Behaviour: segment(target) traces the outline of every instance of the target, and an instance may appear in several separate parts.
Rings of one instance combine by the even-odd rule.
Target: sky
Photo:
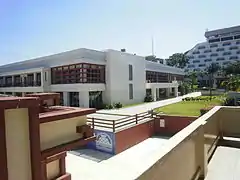
[[[0,64],[4,64],[52,54],[79,48],[89,48],[98,50],[113,49],[119,50],[124,47],[127,52],[145,56],[152,54],[152,36],[154,40],[154,53],[157,57],[166,58],[174,53],[187,51],[200,42],[205,41],[204,33],[206,29],[210,30],[238,25],[240,25],[240,0],[137,0],[0,0]]]

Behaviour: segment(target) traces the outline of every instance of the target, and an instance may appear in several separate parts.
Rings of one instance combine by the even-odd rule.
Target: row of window
[[[188,64],[188,68],[195,68],[195,65],[193,64],[189,65]],[[198,67],[205,67],[208,65],[204,64],[199,64]],[[227,61],[222,63],[224,65],[226,65],[230,63],[230,61]],[[194,71],[198,70],[199,69],[194,69]],[[220,59],[223,60],[225,59]],[[218,64],[220,63],[215,63]]]
[[[222,54],[223,56],[230,55],[233,53],[231,52],[227,51],[229,52],[223,52]],[[210,57],[216,57],[220,54],[216,53],[212,53],[211,55],[210,53]],[[199,55],[198,58],[206,58],[206,55]],[[194,56],[189,56],[190,59],[194,59]],[[240,54],[240,51],[237,51],[236,54]]]
[[[228,48],[230,49],[228,50],[235,50],[239,49],[238,46],[233,46]],[[225,51],[225,49],[223,48],[219,48],[215,50],[218,52]],[[209,53],[213,51],[210,49],[208,49],[203,52],[205,53]],[[195,51],[191,54],[200,54],[200,51]],[[240,45],[240,42],[239,43]],[[226,45],[225,44],[225,46],[226,46]]]
[[[64,84],[83,83],[105,83],[105,66],[103,65],[92,64],[84,63],[78,63],[80,64],[69,65],[51,68],[52,85],[53,84]]]
[[[150,83],[158,83],[171,82],[175,80],[180,81],[182,81],[184,77],[183,75],[173,74],[159,72],[151,71],[146,71],[146,81]]]
[[[237,56],[233,56],[229,57],[229,60],[237,60],[240,58]],[[226,59],[224,57],[220,57],[215,60],[217,61],[222,61]],[[198,60],[193,60],[192,63],[199,63],[202,61]],[[204,62],[210,62],[213,60],[211,59],[205,59]]]
[[[32,86],[41,86],[41,73],[37,73],[36,76],[36,81],[34,81],[34,74],[30,73],[32,74],[27,74],[26,76],[22,77],[20,75],[8,76],[0,77],[0,86],[3,87],[14,87],[25,86],[23,87]]]
[[[211,39],[207,42],[212,43],[223,41],[227,41],[236,39],[240,39],[240,35],[235,35],[237,36],[233,36],[223,37],[221,38]]]

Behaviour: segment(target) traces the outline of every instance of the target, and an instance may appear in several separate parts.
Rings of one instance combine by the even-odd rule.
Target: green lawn
[[[203,108],[210,106],[220,105],[221,101],[220,102],[220,97],[217,97],[211,101],[184,101],[177,103],[165,106],[157,109],[156,112],[163,112],[164,114],[175,115],[192,116],[199,116],[200,114],[200,109]]]

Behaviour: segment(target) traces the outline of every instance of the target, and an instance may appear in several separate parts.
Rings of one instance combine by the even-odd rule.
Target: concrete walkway
[[[118,119],[123,118],[116,115],[118,114],[129,115],[134,115],[152,110],[153,109],[171,104],[173,104],[182,101],[183,98],[190,97],[196,97],[201,96],[201,92],[195,92],[186,95],[173,98],[164,100],[147,103],[129,107],[125,108],[108,110],[100,110],[93,114],[87,116],[90,117],[99,118],[103,118],[112,120],[114,119]],[[102,114],[100,113],[106,113],[110,115]]]

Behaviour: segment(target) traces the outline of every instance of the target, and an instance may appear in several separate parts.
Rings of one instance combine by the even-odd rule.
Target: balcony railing
[[[16,82],[12,84],[13,83],[0,84],[0,87],[34,87],[41,86],[41,81],[32,81],[30,82]]]

